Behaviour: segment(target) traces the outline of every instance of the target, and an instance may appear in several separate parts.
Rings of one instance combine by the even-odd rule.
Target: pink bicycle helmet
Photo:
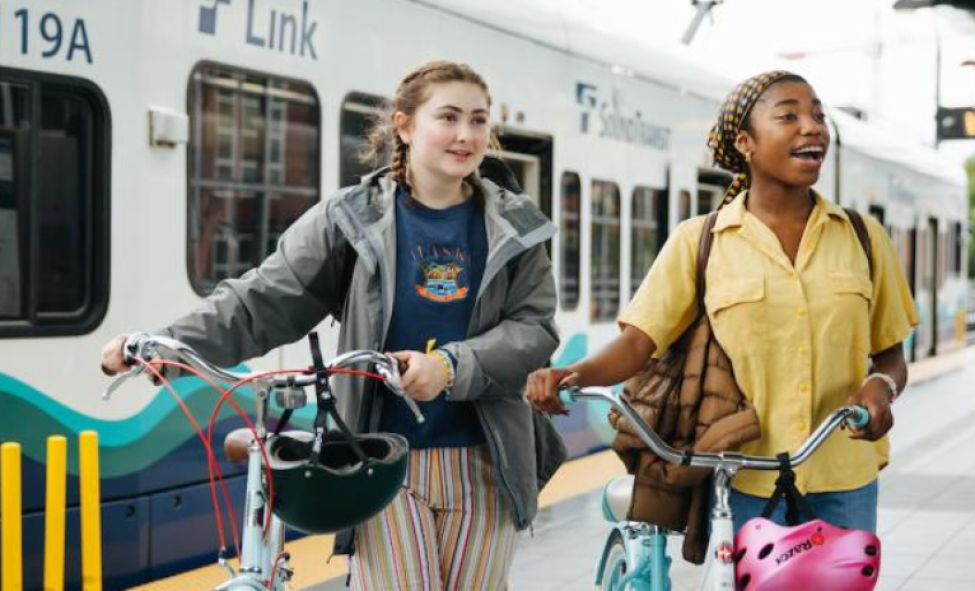
[[[737,534],[735,540],[736,579],[738,591],[770,591],[804,589],[824,589],[848,591],[872,591],[878,580],[881,547],[879,539],[871,533],[859,530],[850,530],[837,527],[818,519],[794,527],[785,527],[763,518],[755,518],[748,521]]]

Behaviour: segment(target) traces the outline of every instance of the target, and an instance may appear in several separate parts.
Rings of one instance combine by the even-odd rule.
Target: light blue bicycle
[[[711,514],[709,543],[699,590],[705,591],[735,590],[734,535],[732,512],[729,503],[729,482],[739,469],[771,470],[778,471],[782,466],[778,458],[772,457],[749,456],[731,452],[717,453],[681,452],[667,445],[642,419],[626,400],[609,388],[593,387],[559,392],[564,405],[587,400],[607,402],[618,409],[653,453],[670,463],[709,468],[714,471],[714,499]],[[596,570],[594,588],[599,591],[671,591],[670,567],[672,560],[667,554],[667,536],[679,534],[648,523],[628,521],[626,517],[633,488],[633,476],[623,476],[610,481],[605,487],[602,507],[604,516],[612,525]],[[792,468],[802,464],[824,443],[834,430],[844,424],[860,429],[870,423],[866,408],[848,406],[837,409],[817,428],[790,459]]]

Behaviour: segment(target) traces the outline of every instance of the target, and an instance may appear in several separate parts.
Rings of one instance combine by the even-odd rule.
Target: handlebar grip
[[[847,421],[850,426],[856,429],[861,429],[870,424],[870,416],[868,410],[862,406],[857,406],[853,408],[853,412],[848,416]]]
[[[563,389],[558,392],[559,401],[564,405],[570,405],[576,403],[576,394],[575,390],[567,389]]]

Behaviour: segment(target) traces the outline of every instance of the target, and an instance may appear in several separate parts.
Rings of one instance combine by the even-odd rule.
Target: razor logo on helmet
[[[822,545],[825,541],[824,537],[820,534],[815,534],[814,537],[803,541],[776,558],[776,565],[778,566],[783,564],[802,553],[811,550],[816,546]]]

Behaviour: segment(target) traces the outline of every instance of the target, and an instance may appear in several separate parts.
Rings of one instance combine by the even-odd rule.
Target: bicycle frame
[[[264,486],[265,464],[261,446],[256,439],[248,445],[244,522],[241,535],[240,566],[236,572],[221,552],[217,562],[230,572],[231,578],[215,588],[215,591],[282,590],[293,574],[288,555],[283,552],[285,532],[285,525],[270,509]],[[124,347],[126,362],[132,365],[132,369],[116,378],[102,396],[107,400],[124,381],[143,372],[145,366],[134,364],[136,360],[174,355],[196,370],[217,381],[234,383],[253,378],[250,384],[255,393],[256,405],[254,428],[261,443],[267,440],[266,418],[268,414],[270,393],[277,388],[303,388],[315,383],[316,375],[299,375],[286,379],[231,372],[210,364],[187,345],[169,338],[138,333],[129,337]],[[397,362],[381,353],[367,350],[356,350],[339,355],[324,365],[328,371],[365,363],[372,364],[392,392],[403,397],[419,422],[423,422],[423,417],[413,399],[408,397],[402,388]]]
[[[665,443],[640,417],[630,404],[612,389],[594,387],[561,392],[562,402],[569,403],[579,400],[597,400],[607,402],[621,412],[654,454],[671,463],[710,468],[714,471],[714,498],[710,522],[710,535],[700,587],[700,591],[733,591],[735,587],[733,517],[729,501],[731,480],[739,469],[779,470],[781,464],[777,458],[745,455],[733,452],[709,453],[677,451]],[[595,587],[609,591],[671,591],[670,572],[671,558],[666,554],[667,530],[641,522],[619,521],[614,523],[598,565],[595,577]],[[858,407],[843,407],[833,412],[809,437],[790,460],[793,468],[805,462],[826,440],[836,428],[848,422],[855,426],[864,426],[869,420],[866,410]],[[617,537],[622,542],[627,572],[617,581],[602,580],[613,557],[613,547]],[[607,520],[616,521],[610,511],[604,510]]]

